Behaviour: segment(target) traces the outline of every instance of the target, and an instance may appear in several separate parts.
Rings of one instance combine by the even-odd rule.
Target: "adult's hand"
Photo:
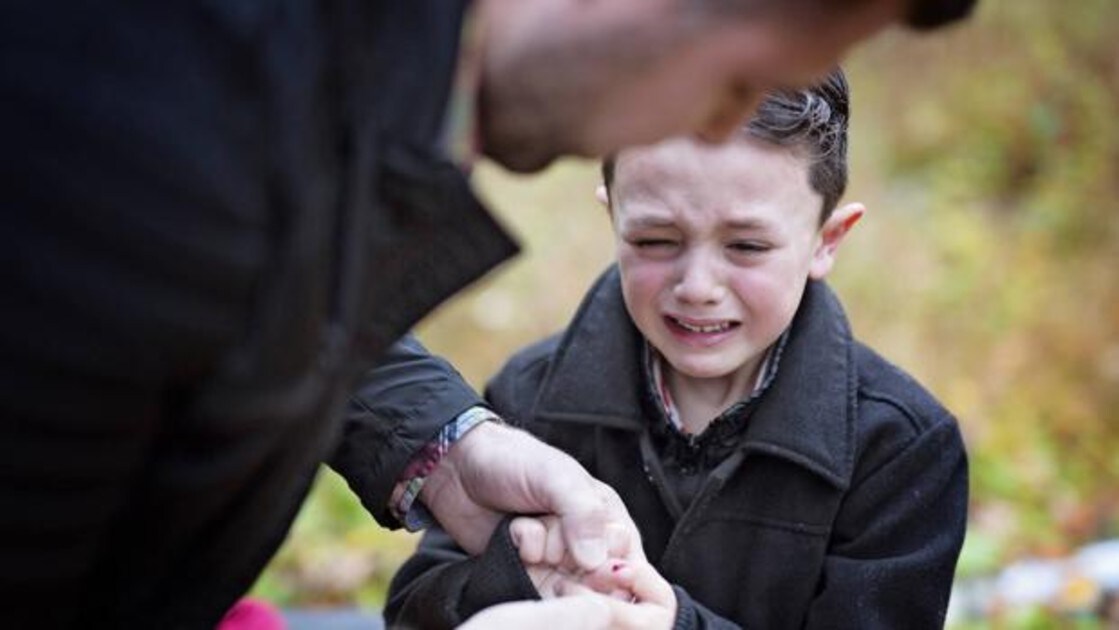
[[[455,443],[426,481],[420,498],[447,532],[468,552],[478,554],[484,549],[495,527],[506,513],[555,515],[560,520],[563,542],[577,565],[585,570],[595,569],[607,560],[610,534],[619,524],[635,538],[628,546],[631,555],[642,553],[637,530],[618,495],[608,486],[596,480],[570,456],[540,441],[523,431],[488,421],[476,427]]]

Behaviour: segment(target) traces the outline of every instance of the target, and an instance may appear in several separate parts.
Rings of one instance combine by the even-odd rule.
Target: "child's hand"
[[[661,628],[667,630],[674,624],[678,606],[674,590],[668,582],[647,562],[632,564],[620,561],[583,576],[581,583],[566,581],[555,586],[560,596],[612,594],[608,601],[611,611],[611,628],[634,629]],[[624,593],[629,597],[618,597]]]
[[[605,594],[624,592],[630,595],[629,601],[651,604],[671,609],[674,615],[676,606],[676,596],[672,587],[649,562],[629,563],[617,560],[598,570],[585,574],[580,582],[582,586]]]

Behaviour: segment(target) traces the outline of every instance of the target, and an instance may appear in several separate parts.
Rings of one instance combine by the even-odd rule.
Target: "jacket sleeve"
[[[955,566],[965,533],[967,500],[967,462],[962,440],[954,420],[946,417],[882,462],[873,462],[874,469],[859,472],[837,516],[819,593],[808,612],[806,628],[942,628]]]
[[[394,344],[381,362],[366,373],[349,399],[339,444],[329,463],[341,475],[380,524],[387,527],[399,527],[400,523],[392,516],[388,505],[393,489],[411,458],[449,422],[465,410],[482,403],[481,398],[446,360],[432,355],[410,334]]]
[[[459,624],[485,606],[507,601],[539,598],[523,567],[508,535],[508,527],[505,523],[497,528],[485,552],[480,557],[470,558],[441,528],[433,527],[426,531],[416,552],[399,570],[392,580],[384,615],[389,627],[448,628]],[[523,354],[512,358],[487,387],[487,398],[494,410],[515,424],[528,415],[534,397],[533,393],[541,369],[523,370]]]
[[[672,630],[739,630],[743,627],[736,623],[720,616],[696,601],[681,587],[673,585],[677,600],[677,611]]]
[[[509,532],[509,517],[496,528],[486,549],[480,556],[470,557],[441,529],[434,527],[426,532],[416,552],[401,568],[392,580],[384,615],[388,626],[436,630],[455,627],[486,607],[515,600],[540,599],[538,594],[522,564]]]

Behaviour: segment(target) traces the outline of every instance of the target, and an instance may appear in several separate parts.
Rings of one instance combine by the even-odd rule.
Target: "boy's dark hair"
[[[769,92],[752,118],[739,129],[735,136],[753,137],[796,151],[809,162],[809,183],[813,190],[823,197],[820,224],[828,219],[845,191],[847,180],[847,133],[849,114],[849,87],[842,70],[837,67],[821,82],[811,87],[798,90],[780,90]],[[612,155],[603,160],[602,170],[603,179],[609,195],[613,181],[616,156]]]

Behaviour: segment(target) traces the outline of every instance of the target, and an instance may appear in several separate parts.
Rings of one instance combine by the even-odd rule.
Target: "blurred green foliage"
[[[253,589],[254,594],[284,606],[304,608],[357,606],[374,610],[383,608],[385,594],[395,569],[411,554],[419,535],[381,529],[355,498],[338,475],[324,467],[285,544]]]
[[[1059,554],[1086,540],[1119,533],[1119,427],[1115,422],[1119,400],[1119,285],[1114,276],[1119,253],[1119,3],[1096,0],[1067,5],[1038,2],[985,2],[977,22],[947,35],[905,45],[887,39],[868,49],[851,68],[857,101],[855,137],[875,136],[876,151],[854,167],[877,178],[879,215],[872,218],[875,243],[846,248],[840,284],[861,335],[918,375],[960,416],[972,455],[973,530],[999,542],[999,553],[982,552],[994,562],[1022,554]],[[967,556],[961,568],[990,569]],[[890,347],[892,336],[909,337],[902,347]],[[883,261],[889,260],[890,277],[882,277]],[[878,333],[901,325],[905,332]]]
[[[857,50],[846,65],[853,88],[852,182],[846,199],[866,202],[870,212],[845,244],[832,281],[844,299],[857,335],[920,379],[958,415],[969,446],[972,477],[971,528],[959,569],[960,576],[985,574],[1020,556],[1061,554],[1086,541],[1119,533],[1119,265],[1119,4],[1113,0],[1079,0],[1073,4],[1033,0],[982,0],[976,20],[929,37],[894,31]],[[514,177],[483,163],[476,176],[480,190],[524,245],[526,253],[448,303],[420,326],[420,335],[434,350],[450,358],[479,388],[514,349],[564,326],[589,283],[610,260],[612,241],[606,214],[594,199],[597,166],[568,160],[533,178]],[[381,532],[333,473],[322,475],[288,542],[256,590],[286,605],[349,604],[380,606],[387,578],[416,542],[415,537]],[[1056,628],[1044,611],[1012,611],[995,628]]]

